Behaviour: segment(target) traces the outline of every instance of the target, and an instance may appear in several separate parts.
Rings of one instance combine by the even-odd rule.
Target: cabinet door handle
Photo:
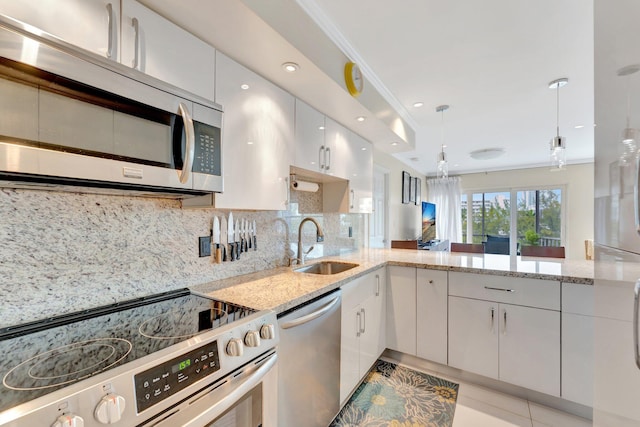
[[[350,191],[351,195],[351,199],[350,208],[352,209],[354,208],[355,196],[355,192],[352,188]]]
[[[331,164],[331,152],[330,147],[326,147],[325,152],[325,168],[327,171],[330,170]],[[328,161],[327,159],[328,157]]]
[[[635,220],[636,232],[640,235],[640,157],[636,158],[635,171],[636,173],[634,185],[634,206]]]
[[[498,288],[494,287],[484,286],[485,289],[490,290],[494,290],[506,292],[515,292],[515,290],[514,289]]]
[[[106,6],[108,17],[107,26],[108,24],[108,45],[106,55],[107,58],[111,58],[116,59],[114,53],[115,48],[116,44],[115,40],[117,29],[117,19],[114,12],[112,3],[108,3]]]
[[[356,337],[360,337],[360,336],[362,332],[362,328],[361,323],[362,325],[361,315],[361,311],[358,311],[356,314],[357,326],[357,330]]]
[[[634,343],[635,359],[637,367],[640,368],[640,353],[638,331],[639,310],[640,288],[640,279],[635,283],[634,294],[634,304],[633,323]]]
[[[285,196],[284,205],[286,209],[289,205],[290,199],[290,191],[289,178],[287,177],[285,177],[283,181],[284,181],[285,189]]]
[[[504,321],[503,335],[506,335],[507,329],[507,313],[506,308],[503,313]]]
[[[366,312],[364,308],[361,308],[361,312],[362,314],[361,319],[362,317],[362,321],[363,327],[362,325],[361,333],[364,334],[366,330]]]
[[[492,307],[490,310],[490,330],[493,331],[494,327],[495,310],[496,309]]]
[[[428,282],[429,284],[433,284],[434,282],[431,278]]]
[[[376,297],[380,295],[380,277],[377,273],[376,276]]]
[[[139,23],[138,19],[134,17],[132,20],[132,26],[134,30],[134,57],[132,65],[135,70],[140,70],[140,38]]]
[[[318,162],[321,170],[323,170],[325,168],[326,156],[324,152],[325,152],[325,147],[323,144],[321,147],[320,145],[319,151]]]

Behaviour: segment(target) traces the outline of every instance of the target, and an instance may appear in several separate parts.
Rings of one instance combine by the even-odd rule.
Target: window
[[[553,189],[549,190],[530,190],[517,192],[517,225],[518,242],[521,244],[537,244],[541,246],[561,246],[561,219],[562,193],[560,189]]]
[[[491,193],[480,193],[464,194],[461,201],[462,209],[463,243],[481,243],[486,240],[486,235],[501,236],[508,237],[510,234],[510,192],[493,192]],[[471,232],[472,239],[468,239],[468,224],[469,210],[468,203],[469,195],[472,201],[470,209],[470,215],[472,223]]]
[[[524,245],[537,244],[543,246],[562,246],[562,209],[563,191],[560,187],[549,189],[499,191],[489,192],[471,192],[461,195],[461,210],[463,233],[463,243],[499,242],[500,249],[495,249],[496,244],[492,244],[490,250],[486,246],[484,251],[498,250],[492,253],[505,253],[505,245],[509,245],[511,233],[516,234],[517,247]]]

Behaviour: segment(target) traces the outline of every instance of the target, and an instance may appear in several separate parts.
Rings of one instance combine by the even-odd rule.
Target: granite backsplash
[[[303,203],[307,212],[314,207],[307,195],[294,195],[288,211],[233,211],[234,219],[244,218],[257,223],[258,250],[244,253],[238,261],[214,264],[210,257],[198,257],[198,237],[209,235],[214,214],[228,216],[229,210],[203,209],[182,209],[179,201],[164,199],[70,193],[2,188],[0,192],[0,288],[1,307],[0,328],[121,301],[286,265],[296,251],[298,227],[303,216],[298,213],[298,206]],[[315,243],[315,229],[312,224],[305,224],[303,237],[305,249],[315,245],[308,258],[337,254],[362,248],[365,237],[365,214],[318,214],[313,216],[323,225],[325,240],[322,244]]]

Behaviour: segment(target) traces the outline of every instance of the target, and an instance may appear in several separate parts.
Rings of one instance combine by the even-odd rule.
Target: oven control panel
[[[134,376],[137,408],[138,414],[183,389],[220,369],[217,340],[138,374]]]

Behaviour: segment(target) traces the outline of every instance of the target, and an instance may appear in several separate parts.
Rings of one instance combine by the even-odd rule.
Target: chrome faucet
[[[300,264],[304,264],[304,257],[313,249],[313,245],[307,252],[303,252],[302,238],[302,228],[305,222],[309,221],[313,222],[316,227],[316,242],[324,242],[324,236],[322,228],[315,218],[307,217],[301,221],[298,232],[297,262]]]

